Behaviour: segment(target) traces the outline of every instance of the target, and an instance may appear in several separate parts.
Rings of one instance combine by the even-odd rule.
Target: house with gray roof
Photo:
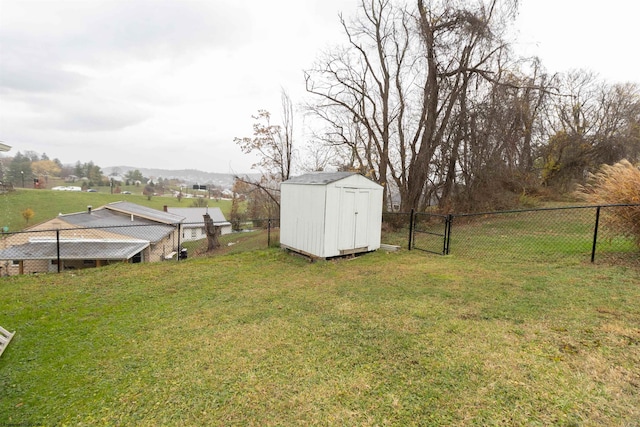
[[[211,218],[214,226],[220,227],[221,235],[232,233],[232,225],[224,216],[219,207],[198,207],[178,208],[165,206],[164,211],[185,218],[181,225],[181,237],[182,241],[193,241],[206,238],[204,222],[204,215],[208,213]]]
[[[114,202],[95,209],[88,205],[86,211],[68,214],[59,214],[56,218],[39,224],[19,233],[12,234],[0,242],[0,274],[6,275],[61,271],[65,269],[77,269],[101,266],[117,262],[154,262],[172,258],[179,250],[180,241],[179,228],[185,217],[126,202]]]

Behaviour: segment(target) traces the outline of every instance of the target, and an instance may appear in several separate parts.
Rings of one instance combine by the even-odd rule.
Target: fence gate
[[[447,256],[449,252],[449,238],[451,227],[451,216],[423,213],[413,213],[411,220],[411,237],[410,248]]]

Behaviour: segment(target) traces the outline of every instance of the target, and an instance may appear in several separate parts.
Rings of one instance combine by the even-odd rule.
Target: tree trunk
[[[214,225],[212,220],[208,213],[203,215],[204,219],[205,231],[207,238],[207,252],[213,251],[220,246],[218,238],[221,233],[221,227]]]

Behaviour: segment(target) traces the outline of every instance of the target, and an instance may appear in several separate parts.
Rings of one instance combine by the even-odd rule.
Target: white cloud
[[[321,33],[336,16],[339,2],[300,2],[295,0],[268,2],[225,0],[208,1],[150,0],[120,1],[115,0],[67,1],[0,0],[0,47],[2,55],[0,90],[3,96],[0,139],[11,141],[15,151],[43,151],[66,162],[91,160],[104,166],[121,163],[120,156],[137,159],[144,166],[171,167],[247,171],[255,159],[242,153],[233,143],[233,137],[251,135],[252,116],[258,108],[279,108],[279,94],[281,86],[301,95],[302,69],[307,66],[327,37]],[[355,2],[344,2],[353,9]]]
[[[252,135],[252,115],[259,109],[268,109],[276,120],[280,113],[280,90],[285,87],[296,104],[305,96],[302,69],[310,68],[320,51],[343,40],[338,15],[341,10],[347,18],[355,12],[360,0],[83,0],[0,0],[0,139],[12,146],[13,152],[30,150],[50,155],[68,163],[92,161],[103,167],[126,164],[142,167],[189,168],[222,172],[247,172],[256,158],[242,154],[232,138]],[[624,0],[612,0],[603,6],[576,1],[522,0],[521,20],[524,46],[538,47],[544,63],[551,71],[562,67],[624,70],[629,75],[637,75],[638,61],[631,33],[638,6]],[[302,117],[295,124],[302,129]]]
[[[519,48],[524,53],[541,56],[543,64],[550,72],[564,72],[576,69],[584,69],[594,71],[611,83],[631,81],[640,82],[640,58],[637,52],[637,21],[640,14],[640,3],[626,0],[609,0],[605,2],[590,0],[522,0],[519,18],[515,24],[521,35]]]

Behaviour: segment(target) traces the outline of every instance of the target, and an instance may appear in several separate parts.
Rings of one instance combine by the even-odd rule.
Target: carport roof
[[[148,241],[134,240],[103,240],[75,239],[73,240],[60,240],[60,259],[65,260],[97,259],[104,260],[118,260],[129,259],[150,245]],[[0,260],[54,260],[58,258],[57,253],[57,244],[55,239],[49,240],[37,240],[0,250]]]

